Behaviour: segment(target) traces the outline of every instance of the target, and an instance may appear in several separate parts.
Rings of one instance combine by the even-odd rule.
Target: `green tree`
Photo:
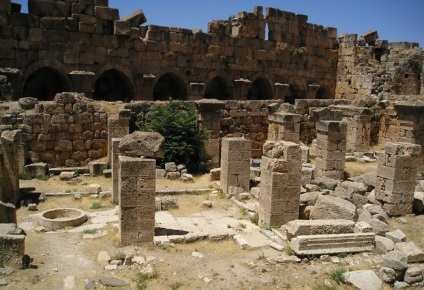
[[[159,132],[165,139],[165,155],[161,163],[170,162],[174,162],[187,165],[185,166],[196,164],[199,160],[200,152],[203,145],[203,141],[207,138],[208,132],[203,128],[198,125],[197,118],[197,111],[194,105],[185,103],[178,101],[169,101],[164,104],[158,104],[154,106],[147,116],[147,122],[143,127],[144,131]]]

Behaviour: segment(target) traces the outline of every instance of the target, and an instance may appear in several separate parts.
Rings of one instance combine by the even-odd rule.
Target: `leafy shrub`
[[[49,180],[50,176],[51,175],[40,175],[36,176],[36,179],[43,181],[45,181]]]
[[[32,180],[33,178],[31,176],[24,173],[20,173],[19,175],[19,179],[22,180]]]
[[[344,282],[345,281],[344,274],[346,271],[346,269],[342,268],[335,268],[330,274],[331,279],[332,279],[339,284]]]
[[[102,208],[102,204],[99,202],[93,202],[91,207],[89,208],[92,209],[98,209]]]
[[[149,113],[147,118],[148,123],[138,127],[144,131],[159,132],[165,139],[165,155],[160,163],[173,162],[187,165],[198,163],[203,142],[207,137],[207,130],[198,126],[196,109],[194,105],[188,105],[178,101],[170,101],[165,104],[161,104],[155,105]]]

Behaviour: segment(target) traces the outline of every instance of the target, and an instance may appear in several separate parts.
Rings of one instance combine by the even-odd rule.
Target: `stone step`
[[[375,233],[349,233],[347,234],[325,235],[311,235],[299,236],[291,240],[291,247],[297,255],[321,255],[326,254],[349,253],[368,251],[374,250],[375,244]]]
[[[290,240],[298,236],[313,235],[327,235],[338,234],[353,233],[354,231],[355,222],[347,220],[337,219],[330,219],[326,220],[299,220],[291,221],[286,225],[287,233],[287,238]]]

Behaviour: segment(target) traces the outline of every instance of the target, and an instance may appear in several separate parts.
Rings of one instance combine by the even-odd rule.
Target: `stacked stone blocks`
[[[346,123],[338,121],[320,121],[316,123],[317,137],[316,161],[315,166],[316,177],[327,177],[342,180],[344,179],[345,156],[347,127]]]
[[[416,175],[420,160],[421,152],[421,146],[414,144],[398,142],[396,143],[387,143],[383,152],[379,153],[378,157],[378,161],[376,185],[376,199],[383,204],[383,208],[388,215],[393,216],[400,216],[412,213],[414,197]]]
[[[120,167],[119,174],[119,195],[120,211],[119,215],[120,219],[120,241],[122,245],[127,245],[145,243],[152,243],[155,229],[155,171],[156,161],[153,159],[147,159],[119,156],[119,163]]]
[[[302,166],[300,145],[292,142],[278,141],[267,141],[264,146],[264,153],[261,164],[261,183],[259,201],[259,220],[261,224],[275,226],[281,226],[290,221],[298,219],[299,215],[300,192],[301,180],[301,166]]]
[[[296,114],[278,112],[280,113],[275,113],[269,116],[268,140],[274,140],[276,141],[281,140],[298,143],[300,140],[300,115]]]
[[[249,192],[250,188],[250,169],[251,147],[251,142],[243,138],[222,138],[221,163],[221,187],[227,195],[230,187],[238,187],[243,189],[244,191]]]

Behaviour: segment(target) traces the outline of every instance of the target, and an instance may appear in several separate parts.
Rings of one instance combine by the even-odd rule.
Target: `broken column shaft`
[[[415,144],[398,142],[400,143],[386,143],[385,150],[378,155],[378,161],[376,185],[376,199],[381,202],[386,213],[391,216],[399,216],[413,213],[412,209],[414,198],[415,183],[418,165],[419,165],[421,153],[421,146]]]
[[[267,141],[264,145],[264,153],[261,164],[261,182],[259,202],[259,220],[260,224],[274,226],[281,226],[290,221],[298,219],[299,215],[300,190],[301,182],[301,166],[302,166],[300,145],[291,142],[277,141]]]

